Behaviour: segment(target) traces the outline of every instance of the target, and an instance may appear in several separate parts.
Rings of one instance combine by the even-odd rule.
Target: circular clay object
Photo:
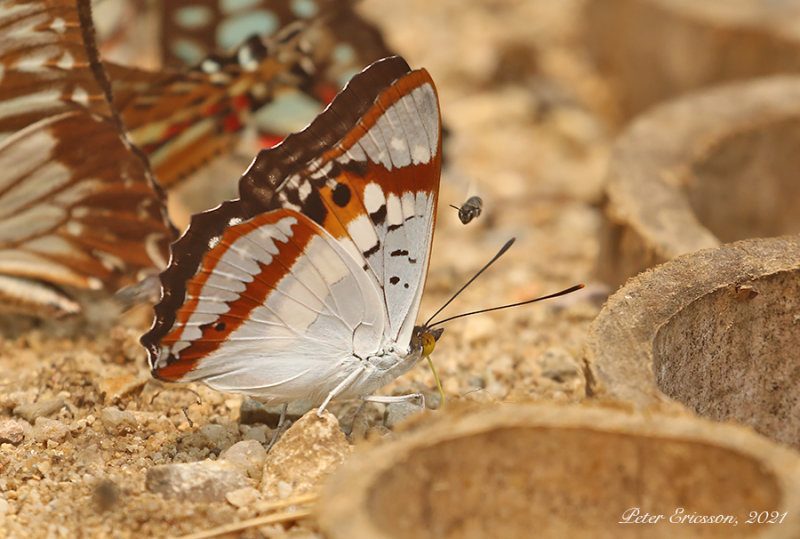
[[[800,536],[800,463],[797,454],[736,425],[717,424],[686,414],[640,413],[616,407],[533,404],[499,406],[473,411],[445,412],[440,419],[421,424],[390,442],[354,453],[326,484],[318,505],[319,522],[324,535],[332,539],[539,537],[602,538],[647,537],[734,537],[785,538]],[[768,526],[745,524],[754,508],[765,508],[785,515],[783,523]],[[688,515],[705,519],[735,518],[727,523],[675,522]],[[663,515],[653,524],[634,524],[634,514]]]
[[[796,180],[800,166],[800,76],[785,76],[729,85],[699,92],[657,107],[635,120],[616,142],[607,173],[605,211],[607,219],[602,230],[598,272],[601,280],[617,286],[638,272],[679,255],[741,239],[800,233],[800,183]]]
[[[608,76],[620,98],[620,112],[624,118],[631,118],[652,105],[698,88],[736,80],[800,71],[800,5],[790,1],[741,0],[709,1],[686,0],[588,0],[584,12],[584,37],[587,49],[602,72]]]
[[[701,415],[716,420],[736,420],[773,439],[800,448],[800,249],[800,235],[742,241],[682,256],[632,278],[608,300],[589,328],[584,351],[588,394],[632,401],[640,405],[649,405],[674,399]]]

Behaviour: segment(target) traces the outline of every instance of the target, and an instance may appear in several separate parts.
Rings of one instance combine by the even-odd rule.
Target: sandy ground
[[[426,66],[439,87],[443,117],[451,132],[445,148],[448,164],[443,174],[436,237],[421,317],[426,318],[510,237],[518,239],[513,248],[446,311],[450,314],[522,300],[581,282],[591,285],[585,291],[550,302],[474,317],[449,324],[433,356],[448,399],[481,402],[537,400],[574,401],[583,399],[585,383],[578,360],[584,336],[607,291],[591,282],[598,246],[602,176],[612,135],[605,120],[611,117],[605,88],[584,60],[578,28],[580,1],[488,0],[477,2],[414,0],[364,0],[362,12],[384,29],[387,41],[415,67]],[[0,443],[0,537],[151,537],[184,534],[259,515],[272,498],[260,493],[252,503],[177,501],[146,490],[146,470],[158,464],[214,459],[237,441],[269,438],[270,430],[261,425],[239,425],[241,398],[193,385],[194,392],[162,387],[150,379],[138,337],[149,323],[148,309],[138,309],[117,326],[92,337],[61,338],[43,327],[0,341],[0,428],[23,429],[11,443]],[[432,374],[424,362],[383,390],[385,395],[421,391],[437,402]],[[313,518],[282,525],[266,525],[246,531],[244,537],[304,536],[317,533]],[[484,198],[484,214],[470,225],[462,226],[450,204],[459,204],[475,193]],[[380,407],[373,407],[368,426],[351,436],[350,443],[393,436],[382,423]],[[331,406],[332,412],[352,416],[352,404]],[[297,494],[283,491],[278,498]]]

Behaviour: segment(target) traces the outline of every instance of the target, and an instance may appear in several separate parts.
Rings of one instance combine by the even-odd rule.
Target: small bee
[[[451,204],[450,206],[458,210],[458,216],[462,223],[466,225],[481,214],[482,208],[482,199],[477,196],[472,196],[460,207]]]

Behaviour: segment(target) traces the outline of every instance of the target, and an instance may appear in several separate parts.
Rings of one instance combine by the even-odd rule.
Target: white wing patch
[[[364,193],[364,200],[363,200],[366,210],[370,213],[376,213],[386,202],[383,191],[378,184],[374,182],[371,182],[365,186]]]

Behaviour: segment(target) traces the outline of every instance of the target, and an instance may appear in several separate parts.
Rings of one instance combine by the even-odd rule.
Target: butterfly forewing
[[[433,85],[426,72],[418,71],[405,76],[380,96],[375,105],[343,140],[311,166],[312,171],[303,178],[294,179],[279,196],[291,204],[289,194],[296,190],[301,201],[304,181],[318,186],[318,193],[327,212],[321,224],[347,244],[351,241],[357,251],[365,260],[365,265],[381,292],[386,306],[391,338],[403,342],[410,339],[429,258],[438,187],[440,160],[438,103]]]
[[[353,79],[331,105],[305,130],[287,138],[280,146],[262,151],[240,181],[240,198],[193,218],[187,233],[174,245],[171,266],[161,275],[164,295],[157,307],[154,326],[143,338],[155,375],[174,380],[202,380],[216,388],[249,393],[266,400],[285,402],[302,397],[323,397],[342,379],[362,367],[360,361],[378,353],[406,354],[427,270],[438,189],[440,158],[439,108],[433,83],[425,70],[412,71],[402,59],[394,57],[375,64]]]

